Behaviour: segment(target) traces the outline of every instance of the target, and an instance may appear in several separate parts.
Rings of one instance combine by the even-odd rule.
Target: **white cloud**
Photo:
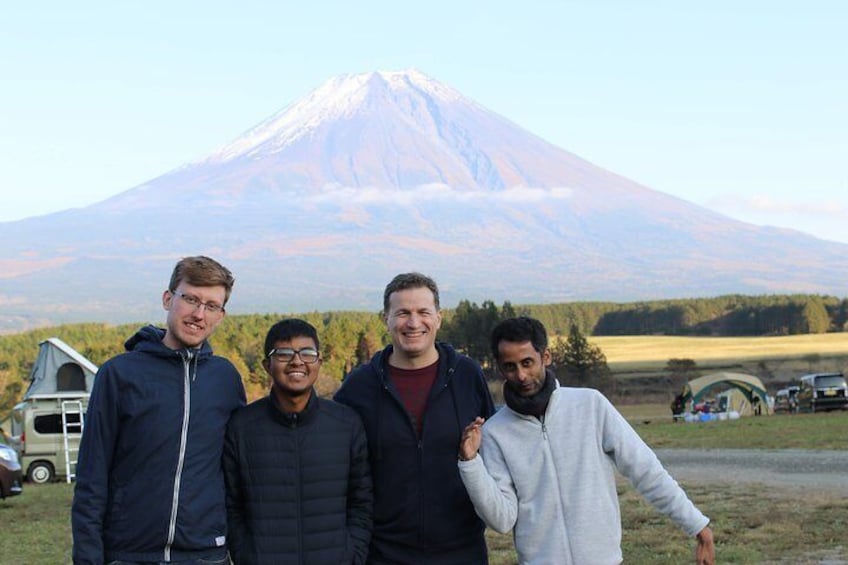
[[[457,190],[439,182],[408,189],[391,189],[351,187],[336,185],[327,185],[319,192],[307,196],[317,203],[336,203],[340,202],[358,204],[381,203],[393,203],[408,205],[429,201],[476,202],[483,202],[487,200],[506,202],[541,202],[551,199],[564,200],[572,197],[573,189],[565,187],[545,188],[536,188],[520,186],[499,191],[469,190]]]

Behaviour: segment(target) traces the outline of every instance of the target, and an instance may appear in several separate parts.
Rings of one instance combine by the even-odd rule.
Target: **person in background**
[[[223,463],[225,475],[231,556],[234,564],[365,564],[371,535],[373,499],[365,432],[359,417],[350,407],[317,396],[314,385],[320,373],[321,361],[317,331],[307,322],[297,319],[287,319],[274,324],[267,333],[262,364],[272,381],[269,395],[236,412],[231,419],[226,434]]]
[[[788,409],[790,414],[798,414],[798,406],[797,391],[790,391],[788,398]]]
[[[396,276],[384,289],[383,316],[392,343],[375,355],[369,363],[355,369],[349,374],[336,394],[335,399],[354,408],[362,418],[367,434],[374,488],[374,527],[368,561],[375,564],[412,564],[437,563],[441,565],[488,563],[483,524],[477,516],[460,479],[456,464],[456,450],[466,423],[477,417],[488,418],[494,411],[493,402],[480,366],[447,344],[435,341],[441,322],[438,287],[431,278],[419,273],[404,273]]]
[[[671,409],[673,417],[673,422],[675,423],[684,421],[685,403],[685,396],[683,392],[677,394],[671,403]]]
[[[229,361],[214,355],[207,340],[223,319],[234,281],[229,270],[208,256],[185,257],[176,264],[161,302],[167,314],[166,329],[144,326],[125,343],[126,352],[106,361],[97,373],[89,401],[76,469],[76,483],[72,506],[73,562],[78,564],[133,563],[227,564],[225,492],[221,462],[225,428],[232,412],[245,404],[245,392],[240,375]]]
[[[697,540],[695,555],[697,564],[715,563],[713,535],[707,518],[692,503],[650,449],[607,399],[595,389],[559,387],[550,365],[551,357],[545,329],[539,321],[525,316],[503,320],[493,330],[490,344],[499,372],[503,375],[506,406],[485,423],[478,417],[465,428],[459,450],[458,468],[475,508],[487,525],[502,534],[512,530],[520,564],[557,564],[616,563],[622,562],[620,512],[614,471],[619,470],[645,499]]]

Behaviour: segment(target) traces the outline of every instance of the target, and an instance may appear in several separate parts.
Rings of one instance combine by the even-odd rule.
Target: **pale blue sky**
[[[848,244],[848,2],[815,0],[618,1],[516,1],[341,2],[172,1],[71,3],[54,1],[4,3],[0,9],[0,222],[91,204],[133,187],[220,147],[334,75],[415,67],[554,144],[645,185],[752,223],[791,227]]]

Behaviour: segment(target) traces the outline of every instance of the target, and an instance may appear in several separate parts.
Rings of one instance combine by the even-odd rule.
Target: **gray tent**
[[[70,346],[58,338],[52,337],[40,343],[39,353],[30,376],[31,383],[25,395],[24,400],[40,396],[73,395],[86,396],[90,394],[97,368],[94,364]]]

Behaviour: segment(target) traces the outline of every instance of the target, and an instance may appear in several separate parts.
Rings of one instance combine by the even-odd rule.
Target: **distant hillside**
[[[772,338],[766,348],[761,341],[737,339],[732,353],[715,353],[716,339],[702,339],[686,342],[689,349],[680,349],[680,340],[671,348],[667,339],[654,336],[653,350],[642,342],[637,346],[640,357],[626,351],[626,346],[610,337],[593,337],[592,341],[610,349],[608,359],[621,386],[616,390],[622,402],[667,395],[669,384],[663,369],[664,360],[676,357],[691,357],[709,369],[726,362],[778,384],[790,381],[804,364],[810,371],[820,366],[825,370],[845,370],[845,359],[838,354],[848,348],[848,332],[827,335],[803,333],[793,340]],[[819,301],[831,317],[831,328],[844,327],[848,300],[829,297],[796,295],[754,297],[731,296],[706,299],[636,303],[576,303],[545,305],[496,305],[487,300],[480,304],[463,300],[458,308],[444,311],[444,321],[439,337],[488,365],[488,335],[493,324],[506,315],[530,315],[542,319],[553,336],[567,334],[571,323],[595,325],[611,312],[642,312],[645,326],[653,334],[676,335],[657,330],[658,313],[681,308],[693,312],[721,312],[723,316],[771,311],[782,303],[785,316],[779,327],[791,327],[799,304]],[[137,323],[114,326],[100,323],[63,325],[0,336],[0,419],[22,396],[38,352],[38,343],[50,337],[59,337],[97,365],[123,351],[123,342],[139,328]],[[323,392],[333,391],[347,371],[368,359],[388,341],[384,325],[375,311],[365,312],[338,311],[295,314],[310,322],[318,329],[325,357],[319,389]],[[287,315],[274,314],[228,316],[211,340],[216,352],[232,360],[242,376],[252,399],[267,391],[267,378],[260,364],[265,335],[272,324]],[[777,361],[773,347],[787,343],[785,357],[794,358],[795,362]],[[751,344],[743,355],[740,351],[740,343]],[[822,347],[810,343],[812,338],[821,339]],[[837,358],[844,360],[840,365],[832,365]],[[763,350],[758,357],[751,348]]]

